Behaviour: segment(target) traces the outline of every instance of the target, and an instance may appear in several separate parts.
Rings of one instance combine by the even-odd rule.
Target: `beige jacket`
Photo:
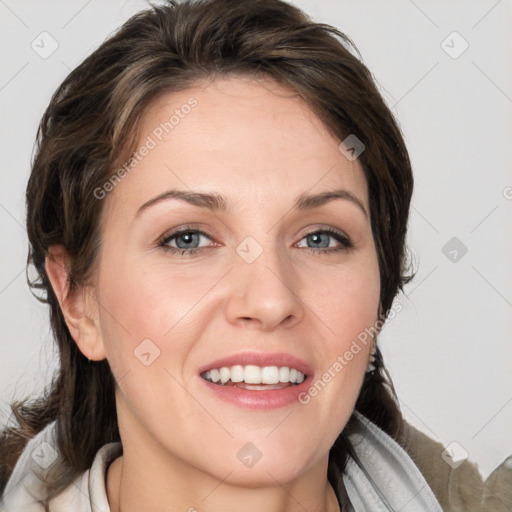
[[[505,459],[503,463],[494,470],[484,483],[475,463],[466,460],[461,464],[453,467],[442,458],[445,447],[407,423],[405,434],[405,449],[420,470],[442,506],[444,512],[512,512],[512,456]]]

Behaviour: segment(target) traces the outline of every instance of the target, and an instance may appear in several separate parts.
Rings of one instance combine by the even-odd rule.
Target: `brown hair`
[[[49,305],[51,326],[59,349],[60,368],[44,394],[38,398],[10,404],[19,427],[5,428],[0,439],[0,488],[2,492],[26,441],[56,419],[58,449],[62,456],[47,475],[48,498],[44,504],[70,484],[82,472],[89,468],[98,449],[107,442],[120,441],[115,403],[115,381],[107,361],[88,362],[71,336],[45,270],[45,259],[52,244],[63,244],[72,260],[67,276],[74,290],[93,276],[100,242],[100,220],[103,203],[93,193],[135,149],[141,118],[150,103],[162,92],[183,90],[201,81],[232,73],[254,76],[269,76],[297,92],[340,142],[353,133],[366,145],[359,158],[368,184],[371,224],[377,251],[381,279],[380,318],[385,319],[399,290],[414,276],[405,274],[405,240],[413,182],[411,165],[400,128],[379,93],[372,76],[350,38],[331,26],[315,23],[295,7],[280,0],[187,0],[149,8],[133,16],[66,77],[53,95],[38,128],[36,149],[26,193],[27,228],[30,245],[28,264],[34,264],[39,280],[28,283]],[[355,408],[398,441],[403,422],[391,380],[378,352],[376,372],[366,374]],[[330,451],[328,477],[339,497],[343,492],[342,475],[350,446],[345,438],[352,425],[352,417]]]

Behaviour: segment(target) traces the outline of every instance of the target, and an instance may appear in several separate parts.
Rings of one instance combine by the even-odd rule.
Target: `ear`
[[[52,245],[45,261],[46,272],[58,301],[63,315],[70,333],[80,350],[88,359],[98,361],[105,358],[105,352],[99,324],[98,307],[90,287],[84,287],[77,290],[71,289],[69,279],[70,258],[65,249],[62,245]]]

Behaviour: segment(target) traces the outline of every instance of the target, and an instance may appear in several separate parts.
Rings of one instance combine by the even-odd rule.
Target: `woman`
[[[20,429],[7,429],[2,440],[2,510],[102,511],[179,510],[243,510],[290,511],[388,510],[429,511],[478,507],[482,485],[472,464],[462,465],[477,497],[457,496],[445,482],[455,482],[462,469],[450,470],[445,481],[435,482],[440,471],[425,463],[435,444],[404,423],[377,342],[379,331],[393,310],[393,298],[413,276],[407,274],[405,239],[413,181],[409,157],[400,131],[366,68],[349,50],[352,41],[331,27],[312,23],[298,9],[278,0],[249,1],[211,0],[154,7],[133,17],[69,75],[54,95],[39,127],[37,151],[27,189],[27,226],[31,247],[29,257],[41,278],[31,286],[44,290],[60,355],[60,372],[45,396],[30,405],[12,404]],[[438,456],[439,467],[450,469]]]

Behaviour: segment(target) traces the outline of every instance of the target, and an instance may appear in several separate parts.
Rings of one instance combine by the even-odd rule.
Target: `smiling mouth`
[[[235,365],[230,367],[215,368],[202,373],[200,376],[208,382],[222,386],[240,388],[257,391],[264,390],[277,390],[295,386],[300,384],[308,377],[303,373],[294,368],[283,366],[268,366],[262,367],[254,365]]]

